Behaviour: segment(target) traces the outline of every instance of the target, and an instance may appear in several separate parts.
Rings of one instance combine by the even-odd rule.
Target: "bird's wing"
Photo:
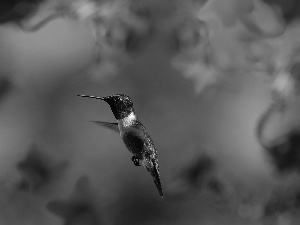
[[[147,132],[146,128],[139,122],[136,122],[136,124],[129,128],[128,129],[133,135],[142,140],[145,144],[147,148],[151,146],[152,144],[153,146],[153,143],[150,137]]]
[[[114,131],[116,132],[120,132],[119,131],[118,123],[103,122],[101,121],[90,121],[88,122],[92,122],[104,127]]]
[[[152,160],[152,167],[148,170],[151,175],[156,186],[161,197],[163,198],[164,195],[163,192],[160,179],[159,168],[157,161],[156,162],[153,158]]]
[[[148,133],[146,129],[141,123],[137,122],[136,125],[134,125],[130,128],[129,129],[132,140],[134,139],[137,144],[136,145],[139,149],[137,150],[141,150],[140,148],[146,150],[146,154],[150,157],[150,161],[148,161],[149,164],[145,166],[145,167],[152,177],[161,197],[163,197],[163,192],[160,179],[159,168],[157,158],[157,152],[155,148],[154,144]]]

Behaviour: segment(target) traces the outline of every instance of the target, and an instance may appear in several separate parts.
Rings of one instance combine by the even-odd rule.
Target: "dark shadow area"
[[[72,194],[67,199],[63,200],[56,200],[50,201],[47,205],[47,209],[54,214],[62,219],[64,225],[98,225],[103,224],[101,221],[101,215],[98,210],[96,206],[96,197],[90,187],[90,183],[88,178],[84,176],[79,179],[76,183]]]
[[[2,0],[0,3],[0,24],[2,24],[12,22],[17,24],[27,19],[34,14],[35,14],[39,5],[45,1],[43,0]]]
[[[298,131],[292,131],[285,136],[275,141],[266,151],[274,164],[275,168],[280,172],[289,172],[294,170],[299,171],[300,167],[300,132]]]
[[[66,168],[68,164],[66,161],[62,162],[55,162],[51,160],[48,155],[39,150],[39,148],[35,145],[37,144],[33,144],[28,153],[25,159],[17,164],[17,167],[23,178],[18,184],[18,189],[24,191],[28,191],[34,193],[36,193],[45,188],[53,182],[61,177],[62,174]]]

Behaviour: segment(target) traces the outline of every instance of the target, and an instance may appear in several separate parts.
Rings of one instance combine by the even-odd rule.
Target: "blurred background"
[[[300,201],[300,122],[298,118],[300,110],[299,91],[300,85],[300,25],[298,17],[300,13],[300,2],[295,0],[154,0],[2,0],[0,7],[0,225],[28,224],[59,225],[177,224],[236,225],[250,224],[263,225],[298,225]],[[118,93],[128,94],[133,100],[135,111],[149,132],[157,148],[162,185],[165,196],[161,199],[151,178],[143,168],[134,166],[129,153],[118,134],[89,122],[93,120],[116,122],[106,102],[76,97],[77,94],[104,96]]]

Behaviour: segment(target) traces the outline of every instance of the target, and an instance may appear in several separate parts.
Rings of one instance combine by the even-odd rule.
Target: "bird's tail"
[[[152,162],[153,166],[151,167],[149,171],[159,192],[160,195],[163,199],[163,191],[161,185],[160,179],[159,168],[158,163],[154,160],[152,160]]]

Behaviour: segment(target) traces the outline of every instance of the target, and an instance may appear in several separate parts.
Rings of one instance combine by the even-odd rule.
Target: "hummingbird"
[[[126,147],[133,155],[131,159],[135,166],[143,166],[151,175],[161,197],[163,198],[163,193],[161,185],[160,178],[158,160],[157,151],[151,138],[146,129],[135,114],[132,100],[129,96],[122,94],[109,95],[111,96],[102,97],[86,95],[78,95],[76,96],[85,97],[99,99],[104,101],[108,103],[115,117],[118,122],[116,123],[97,121],[91,121],[110,129],[119,133]]]

